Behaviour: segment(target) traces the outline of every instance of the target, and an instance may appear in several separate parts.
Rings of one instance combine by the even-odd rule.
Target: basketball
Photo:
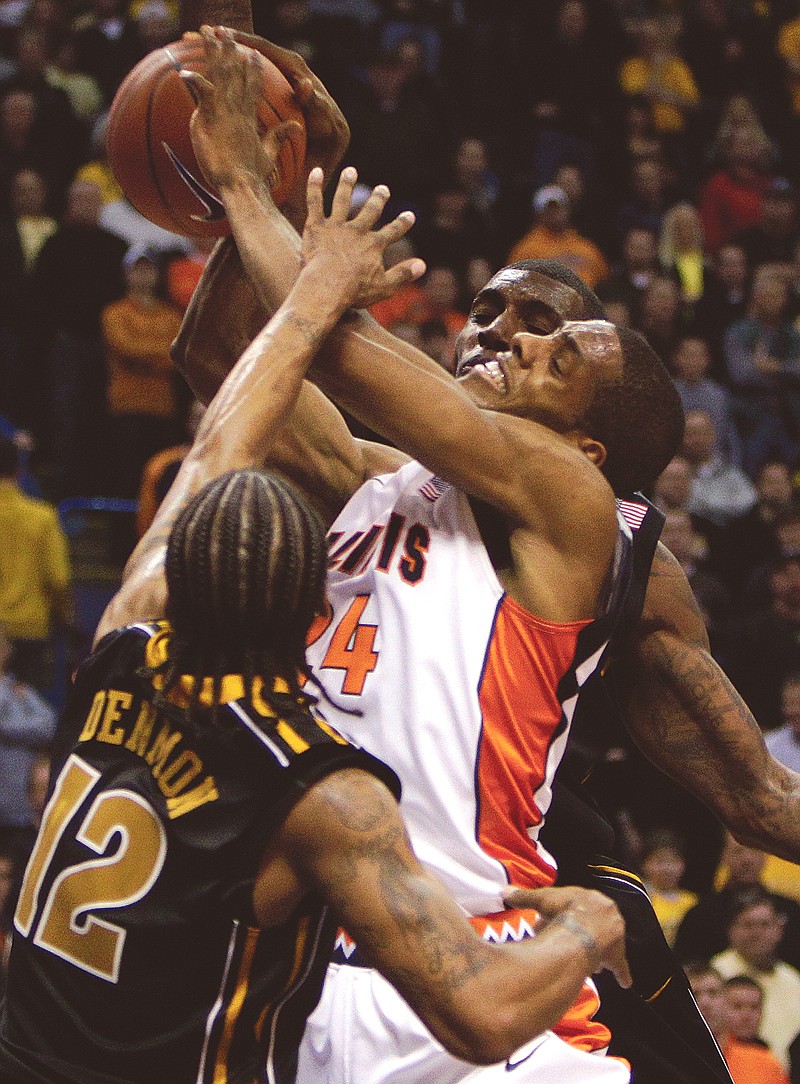
[[[147,219],[168,230],[189,236],[220,237],[230,232],[222,204],[205,179],[195,157],[190,136],[190,120],[195,107],[194,97],[179,73],[183,68],[203,73],[206,61],[202,42],[192,40],[175,42],[150,53],[131,70],[116,93],[110,112],[106,140],[109,164],[128,201]],[[273,186],[273,196],[278,206],[288,196],[303,166],[305,154],[305,129],[302,112],[294,101],[290,84],[273,63],[263,57],[264,87],[258,113],[263,132],[286,120],[297,120],[304,126],[283,143],[277,165],[277,179]]]

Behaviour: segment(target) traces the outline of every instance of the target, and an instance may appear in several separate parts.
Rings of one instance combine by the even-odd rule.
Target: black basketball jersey
[[[152,708],[153,683],[143,670],[163,658],[169,634],[166,624],[140,624],[110,633],[79,670],[60,725],[49,798],[16,909],[6,1002],[0,1020],[0,1080],[92,1084],[235,1084],[263,1079],[279,1084],[294,1080],[296,1050],[307,1016],[318,999],[336,927],[321,899],[309,898],[288,922],[258,930],[252,912],[252,888],[266,845],[295,802],[323,775],[350,766],[367,769],[398,792],[396,777],[383,764],[344,741],[322,718],[275,685],[287,707],[279,719],[258,693],[246,698],[242,678],[232,674],[223,680],[221,720],[202,729]]]

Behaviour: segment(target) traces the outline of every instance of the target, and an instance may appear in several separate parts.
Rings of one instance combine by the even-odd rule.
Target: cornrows
[[[232,471],[208,483],[182,510],[170,534],[165,565],[168,593],[167,616],[172,627],[169,656],[158,672],[163,675],[163,686],[156,699],[160,708],[168,709],[167,695],[183,673],[194,677],[189,717],[197,722],[202,678],[212,677],[215,720],[223,675],[241,672],[248,692],[257,676],[264,680],[264,696],[270,700],[275,676],[284,677],[293,695],[301,696],[297,678],[308,673],[305,661],[305,640],[310,623],[322,607],[326,554],[323,525],[294,489],[276,476],[255,470]]]

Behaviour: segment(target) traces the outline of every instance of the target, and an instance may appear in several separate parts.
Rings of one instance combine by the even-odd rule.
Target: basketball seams
[[[161,140],[154,136],[152,124],[153,111],[155,106],[157,95],[162,88],[166,79],[176,72],[171,63],[168,68],[158,73],[158,77],[151,82],[145,118],[146,142],[149,172],[151,178],[160,198],[161,204],[171,220],[181,233],[185,232],[187,225],[181,214],[177,212],[162,185],[157,166],[156,154],[163,151],[160,145]],[[157,146],[153,146],[155,137]]]

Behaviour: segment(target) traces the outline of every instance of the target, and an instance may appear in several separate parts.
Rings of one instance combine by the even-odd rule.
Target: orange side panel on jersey
[[[577,999],[552,1030],[564,1041],[577,1048],[589,1053],[605,1049],[609,1044],[612,1034],[606,1026],[592,1018],[599,1008],[599,999],[593,984],[586,982]]]
[[[478,840],[484,851],[504,864],[512,883],[521,887],[535,887],[554,882],[555,872],[539,854],[527,828],[540,824],[542,816],[534,797],[544,781],[547,757],[552,737],[561,719],[561,708],[556,695],[558,684],[573,662],[578,634],[588,622],[557,624],[536,619],[507,596],[500,606],[480,690],[480,702],[483,723],[477,770]]]

